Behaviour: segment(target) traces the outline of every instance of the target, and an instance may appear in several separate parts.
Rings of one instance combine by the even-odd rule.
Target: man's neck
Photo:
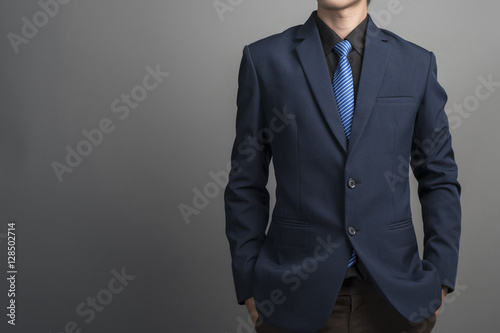
[[[318,7],[317,13],[318,17],[330,27],[337,35],[343,39],[352,31],[366,18],[367,14],[367,7],[365,2],[361,1],[357,5],[339,10],[335,10]]]

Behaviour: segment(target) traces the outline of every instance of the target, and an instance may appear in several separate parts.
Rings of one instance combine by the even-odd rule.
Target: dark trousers
[[[360,262],[347,270],[346,277],[342,286],[331,316],[326,324],[318,333],[427,333],[431,331],[435,324],[436,318],[434,314],[421,323],[411,323],[400,314],[378,291],[372,283],[362,263]],[[262,323],[255,328],[258,333],[287,333],[266,323]]]

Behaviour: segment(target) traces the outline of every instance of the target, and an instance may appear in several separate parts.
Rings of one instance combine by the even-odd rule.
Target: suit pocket
[[[301,227],[308,227],[310,226],[309,222],[308,222],[301,220],[294,219],[281,217],[277,216],[273,216],[272,218],[272,222],[281,225],[300,228]]]
[[[301,220],[297,220],[278,217],[273,216],[269,230],[268,236],[276,246],[278,249],[304,249],[308,248],[309,244],[311,231],[309,222]]]
[[[401,220],[394,222],[392,222],[387,225],[387,229],[389,230],[393,230],[406,228],[412,226],[413,226],[412,218],[407,219]]]
[[[389,104],[391,105],[396,104],[410,104],[415,103],[415,98],[411,96],[399,96],[397,97],[377,97],[376,100],[376,104],[380,104],[384,105]]]

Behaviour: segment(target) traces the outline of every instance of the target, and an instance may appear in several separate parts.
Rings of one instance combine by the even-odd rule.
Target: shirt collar
[[[316,11],[314,11],[314,17],[316,21],[318,28],[325,56],[329,54],[337,43],[343,40],[325,23],[319,18]],[[367,17],[352,31],[348,35],[345,39],[349,41],[353,47],[353,49],[363,56],[363,54],[365,43],[366,30],[368,21],[368,14]]]

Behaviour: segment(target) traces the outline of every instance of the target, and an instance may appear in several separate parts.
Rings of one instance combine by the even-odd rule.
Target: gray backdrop
[[[105,1],[61,0],[24,1],[2,0],[0,6],[1,58],[0,169],[0,276],[1,332],[248,332],[248,317],[244,307],[237,305],[232,282],[228,244],[224,235],[223,186],[234,130],[238,67],[244,45],[305,21],[316,6],[316,1],[290,0]],[[493,332],[498,325],[498,247],[500,208],[498,197],[500,137],[498,105],[500,101],[498,1],[373,0],[369,11],[377,24],[436,53],[440,81],[449,94],[448,111],[463,191],[463,231],[457,293],[448,297],[434,332]],[[15,266],[8,269],[8,226],[15,220]],[[15,299],[16,326],[7,324],[10,300]],[[418,199],[413,198],[415,221],[420,220]],[[11,275],[15,275],[15,297],[9,293]],[[420,240],[422,224],[416,223]]]

